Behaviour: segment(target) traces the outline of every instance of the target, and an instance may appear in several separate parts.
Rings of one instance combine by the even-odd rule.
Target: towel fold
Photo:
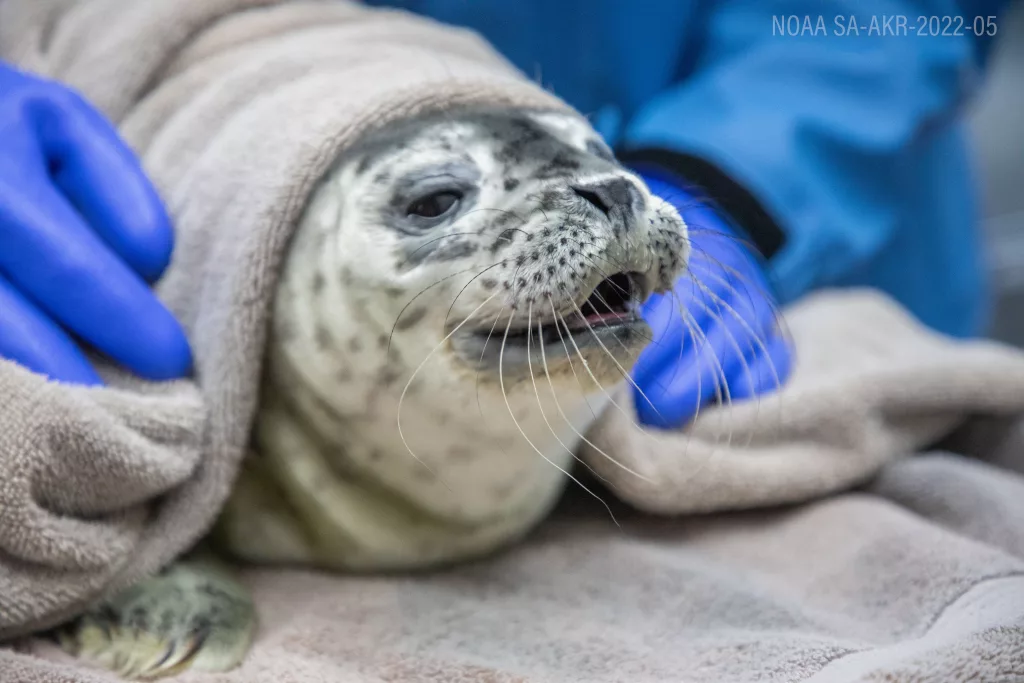
[[[635,415],[612,408],[594,428],[589,439],[616,462],[584,443],[579,455],[626,500],[645,511],[673,514],[742,509],[804,501],[859,484],[876,473],[882,464],[930,445],[956,432],[966,452],[983,451],[1005,432],[1005,420],[1015,421],[1024,409],[1024,371],[1022,351],[990,341],[955,341],[925,328],[885,295],[867,290],[853,289],[815,293],[784,312],[785,326],[795,342],[796,362],[792,375],[782,390],[754,401],[707,409],[683,433],[646,431],[635,427]],[[629,406],[628,386],[615,403]],[[633,477],[623,466],[644,476]]]
[[[431,578],[377,580],[255,568],[247,573],[265,623],[250,661],[223,680],[449,681],[616,681],[865,679],[876,670],[899,682],[947,666],[988,681],[1011,680],[1024,644],[1024,559],[1021,555],[1024,485],[1018,475],[958,456],[907,457],[947,437],[958,436],[965,452],[993,449],[1000,421],[1016,422],[1024,410],[1024,353],[993,343],[955,341],[928,331],[881,294],[851,291],[815,294],[784,313],[797,355],[795,372],[782,391],[756,401],[707,409],[683,431],[654,433],[637,427],[627,387],[591,430],[580,454],[629,508],[621,531],[584,503],[559,512],[523,546],[495,559]],[[520,74],[473,34],[399,12],[374,10],[339,0],[0,0],[0,58],[74,86],[111,118],[139,155],[173,214],[177,243],[172,263],[156,291],[186,327],[195,352],[196,378],[162,385],[139,381],[99,362],[108,388],[53,385],[11,363],[0,362],[0,641],[55,625],[98,598],[168,564],[207,531],[224,503],[248,443],[257,395],[266,322],[281,256],[313,186],[342,151],[372,127],[424,111],[473,104],[568,108]],[[0,648],[0,681],[102,681],[107,675]],[[802,507],[679,519],[678,514],[747,510],[801,503]],[[1003,440],[998,458],[1011,461],[1021,450]]]
[[[478,104],[566,109],[561,102],[520,75],[477,36],[401,12],[371,10],[357,4],[336,1],[202,0],[0,0],[0,59],[69,84],[110,117],[139,156],[166,203],[174,221],[176,244],[170,267],[157,286],[158,294],[183,324],[193,345],[195,380],[163,385],[137,381],[100,363],[108,388],[54,386],[10,363],[0,361],[0,639],[56,624],[97,598],[169,563],[208,530],[226,498],[247,445],[258,393],[265,329],[280,260],[313,187],[341,152],[371,128],[426,111]]]
[[[261,624],[253,649],[240,668],[221,676],[186,674],[173,680],[184,683],[311,683],[319,680],[352,683],[847,683],[1016,682],[1024,680],[1024,556],[1017,553],[1024,528],[1024,478],[950,453],[929,453],[890,462],[867,487],[812,503],[772,510],[671,519],[644,515],[620,505],[613,508],[620,526],[613,524],[603,507],[576,490],[530,540],[505,555],[433,576],[410,578],[341,577],[306,571],[250,569],[243,575],[259,607]],[[45,642],[27,642],[20,653],[0,651],[0,681],[24,683],[115,683],[110,673],[86,669]],[[939,512],[935,491],[949,493],[957,513]],[[988,526],[986,521],[1005,516],[1005,524]],[[985,529],[975,535],[975,520]]]

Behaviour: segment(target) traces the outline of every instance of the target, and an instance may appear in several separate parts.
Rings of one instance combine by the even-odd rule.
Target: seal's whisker
[[[589,263],[590,266],[601,275],[608,284],[616,290],[624,297],[628,298],[632,294],[612,279],[610,275],[603,270],[594,262],[594,257],[600,258],[611,264],[617,272],[626,267],[624,264],[616,262],[615,260],[603,253],[600,252],[591,256],[583,256],[585,262]],[[595,242],[582,239],[576,239],[572,242],[578,246],[591,245],[595,245]],[[613,312],[613,308],[596,290],[591,294],[595,295],[608,308],[609,312]],[[656,343],[654,339],[646,335],[638,335],[650,343]],[[624,344],[619,339],[619,344],[625,348]]]
[[[724,392],[726,404],[731,402],[728,386],[726,382],[722,365],[714,355],[715,363],[719,372],[715,374],[715,394],[717,402],[723,403],[722,397]],[[684,481],[690,481],[697,477],[711,461],[715,454],[715,450],[721,445],[719,433],[715,440],[715,445],[707,459],[694,470],[690,474]],[[733,434],[731,426],[726,441],[726,449],[731,446]],[[699,402],[692,421],[696,421],[702,409]],[[727,417],[724,410],[719,415],[719,424]],[[689,440],[684,450],[684,459],[688,453]],[[692,316],[688,315],[687,325],[691,326]],[[700,383],[700,377],[698,373],[698,386]],[[697,396],[701,395],[700,389]]]
[[[696,320],[690,312],[686,310],[678,296],[673,289],[673,296],[678,306],[681,318],[689,333],[692,342],[701,337],[706,342],[706,337]],[[715,366],[713,376],[715,386],[714,391],[716,399],[719,403],[723,403],[723,387],[726,402],[729,398],[728,389],[723,368],[716,355],[713,355],[713,362]],[[703,395],[702,384],[702,373],[698,372],[697,377],[697,403],[695,407],[693,416],[688,420],[692,424],[699,419],[702,408],[702,402],[699,398]],[[714,448],[707,460],[698,467],[686,480],[691,480],[700,473],[714,455]],[[698,365],[701,361],[699,354],[706,348],[711,348],[702,343],[697,353],[695,361]],[[684,460],[688,460],[690,440],[687,440],[683,455]],[[724,418],[724,413],[719,414],[719,424]],[[731,443],[732,430],[726,443]],[[717,435],[715,449],[720,445]],[[675,370],[678,371],[679,365],[678,363]],[[695,345],[695,350],[699,348]]]
[[[701,329],[701,322],[688,310],[686,305],[679,296],[678,288],[681,284],[682,278],[680,278],[670,292],[676,303],[677,308],[682,316],[687,316],[693,321],[693,327],[689,329],[692,333],[695,329]],[[690,283],[690,291],[689,293],[691,300],[695,300],[702,294],[697,277],[692,270],[687,270],[686,277]],[[691,337],[695,352],[700,352],[708,341],[704,335],[697,335]],[[704,310],[708,311],[707,303],[702,301]],[[675,366],[677,372],[682,365],[678,364]]]
[[[699,346],[695,343],[695,364],[699,366],[702,361],[701,356],[707,349],[711,349],[712,359],[712,373],[714,385],[714,393],[716,402],[720,404],[728,404],[731,400],[724,368],[707,339],[706,335],[693,315],[686,310],[678,296],[673,294],[682,319],[693,341],[700,340]],[[697,402],[691,422],[695,421],[699,418],[702,408],[703,385],[702,372],[697,373]],[[725,417],[720,415],[719,422]]]
[[[581,396],[584,398],[584,402],[588,407],[595,420],[597,419],[597,415],[588,401],[586,401],[586,392],[572,362],[572,354],[570,353],[561,330],[563,326],[568,329],[563,317],[557,313],[553,300],[549,296],[548,298],[551,308],[554,321],[554,326],[565,351],[567,361],[579,388]]]
[[[614,313],[615,309],[596,289],[592,294],[598,301],[606,307],[609,313]],[[649,343],[656,343],[652,337],[635,332],[635,334]],[[627,348],[623,342],[617,339],[618,343],[624,350]],[[604,322],[598,323],[603,327],[611,327],[608,323]]]
[[[527,225],[528,221],[514,212],[510,210],[493,207],[480,207],[466,212],[466,217],[474,213],[484,211],[491,211],[505,214],[513,216],[523,225]],[[525,235],[529,233],[521,228],[506,228],[506,231],[510,231],[519,232]],[[504,241],[511,242],[509,238],[499,235],[499,239],[503,239]],[[478,234],[476,233],[465,233],[468,234]]]
[[[720,238],[731,242],[746,249],[752,256],[756,256],[759,260],[763,259],[760,249],[749,239],[740,235],[727,233],[718,228],[710,227],[705,227],[690,221],[686,221],[687,231],[692,234],[712,234]]]
[[[544,345],[541,345],[541,353],[544,370],[552,393],[552,398],[560,414],[575,434],[584,442],[614,464],[629,473],[645,481],[651,482],[651,479],[628,467],[620,462],[590,441],[586,436],[578,431],[565,414],[557,398],[553,382],[549,372]],[[553,303],[549,296],[549,302],[551,305],[553,313],[558,321],[565,324],[555,312]],[[568,348],[565,346],[567,358],[569,358]],[[558,330],[559,337],[562,338],[561,330]],[[571,359],[569,359],[570,367],[572,367]],[[559,327],[558,322],[556,322],[556,329]],[[607,481],[599,475],[598,475],[603,481]],[[595,471],[587,465],[588,469]],[[538,331],[541,325],[538,324]],[[593,412],[592,406],[590,411]],[[583,461],[577,457],[578,460]]]
[[[527,337],[527,353],[528,371],[531,378],[538,407],[545,423],[551,433],[566,452],[575,460],[585,467],[601,480],[608,482],[595,471],[572,450],[562,440],[552,426],[544,410],[532,364],[531,355],[531,344],[532,332]],[[569,427],[575,432],[575,428],[562,411],[555,395],[555,391],[548,371],[543,343],[539,344],[541,352],[544,370],[552,392],[552,396],[559,412]],[[528,309],[528,317],[527,330],[532,329],[532,302]],[[542,332],[542,324],[539,320],[537,324],[538,339],[543,339]]]
[[[590,256],[583,256],[587,260],[593,268],[599,272],[603,277],[608,278],[607,274],[600,270],[593,260],[594,257],[600,258],[606,261],[618,270],[624,268],[624,264],[616,261],[606,254],[599,252]],[[597,246],[596,241],[581,239],[577,239],[572,242],[578,247],[589,246]],[[650,261],[654,258],[653,254],[648,253],[649,259],[648,264],[643,270],[650,270]],[[613,285],[623,294],[627,293],[621,287],[613,283]],[[632,244],[627,241],[631,249],[635,249]]]
[[[591,379],[610,403],[616,407],[636,430],[640,431],[639,425],[637,425],[633,415],[620,406],[595,376],[588,363],[578,346],[567,324],[565,323],[564,318],[559,317],[561,324],[565,325],[568,338],[572,343],[581,362]],[[584,322],[588,327],[592,335],[597,336],[584,318]],[[611,355],[605,347],[605,353],[611,357]],[[612,357],[613,362],[615,357]]]
[[[686,201],[679,201],[685,197],[681,192],[669,190],[660,195],[662,199],[675,206],[681,217],[688,210],[699,208],[711,209],[717,213],[722,213],[714,200],[702,193],[696,193],[685,196]],[[720,235],[724,238],[747,246],[754,251],[758,251],[757,247],[748,239],[740,235],[722,233],[720,229],[701,227],[683,217],[688,229],[693,232],[712,232]]]
[[[696,362],[700,363],[700,356],[706,352],[710,352],[713,366],[712,371],[715,383],[715,399],[719,404],[731,402],[725,370],[706,332],[691,312],[687,310],[676,295],[676,302],[692,336],[698,341],[695,347]],[[706,301],[702,298],[701,303],[705,312],[708,316],[717,320],[722,320],[714,312]],[[692,274],[690,278],[694,285],[701,290],[702,295],[708,292]],[[698,373],[698,383],[702,375]]]
[[[650,270],[652,263],[657,257],[652,250],[646,247],[640,249],[629,234],[624,235],[617,235],[617,240],[625,243],[629,251],[635,254],[637,252],[644,252],[647,257],[647,262],[643,269],[645,271]],[[578,247],[588,246],[595,247],[599,246],[595,240],[584,237],[570,237],[572,243]],[[617,262],[605,253],[603,249],[598,249],[598,253],[593,255],[599,257],[610,263],[616,268],[620,268],[624,265]]]
[[[693,347],[694,355],[699,355],[709,341],[704,333],[700,322],[688,308],[681,298],[677,288],[673,288],[668,294],[672,297],[677,311],[689,334],[689,340]],[[683,355],[685,348],[685,339],[681,339],[678,358],[673,365],[673,373],[669,380],[669,385],[673,382],[683,367]],[[690,297],[695,300],[698,296],[698,283],[691,273],[688,278],[691,285]],[[702,302],[704,311],[709,312],[706,302]],[[666,329],[672,324],[670,319],[666,324]],[[698,386],[698,394],[700,394],[700,386]]]
[[[585,257],[585,261],[589,262],[590,266],[601,275],[604,279],[610,279],[611,276],[596,264],[591,257]],[[618,292],[624,296],[629,296],[630,292],[618,284],[613,281],[608,284],[615,288]],[[617,263],[610,258],[602,254],[596,254],[595,256],[602,258],[610,263],[616,268],[622,268],[623,264]]]
[[[476,373],[475,390],[475,395],[478,405],[478,410],[482,419],[486,419],[483,412],[479,394],[480,386],[480,378],[481,374],[480,370],[487,346],[494,332],[494,330],[505,309],[504,303],[496,316],[485,339]],[[505,448],[500,442],[495,444],[504,455],[508,458],[508,453]]]
[[[498,375],[502,394],[513,422],[523,437],[540,457],[558,470],[603,505],[616,526],[620,526],[610,506],[598,495],[589,489],[570,473],[549,459],[528,437],[516,418],[510,404],[504,382],[503,368],[504,352],[513,316],[509,316],[509,320],[506,327],[499,356],[499,368]]]
[[[723,307],[757,340],[757,336],[737,312],[724,300],[718,296],[705,285],[693,278],[694,284],[701,289],[703,294],[712,298],[714,306],[718,311],[717,315],[704,298],[705,311],[713,318],[724,324],[724,317],[727,311],[722,311]],[[724,370],[717,356],[713,355],[721,376],[722,382],[721,387],[724,391],[725,398],[723,402],[718,386],[716,386],[716,397],[720,403],[732,404],[732,396]],[[748,380],[753,387],[752,374],[744,353],[740,351],[738,344],[729,327],[725,324],[725,331],[734,350],[738,353]],[[731,446],[733,435],[731,427],[726,442],[727,447]],[[720,422],[725,418],[725,414],[720,412]],[[752,437],[748,434],[747,447]],[[750,345],[747,349],[753,349]],[[711,352],[715,354],[713,347]],[[716,372],[716,384],[718,377]]]
[[[419,251],[427,247],[436,242],[444,240],[452,237],[463,236],[467,236],[472,237],[477,236],[477,232],[449,232],[429,240],[410,252],[409,253],[407,259],[412,257]]]
[[[627,421],[635,425],[635,422],[632,415],[621,407],[614,399],[596,377],[590,367],[588,362],[583,355],[570,329],[563,316],[558,316],[558,324],[555,329],[564,325],[569,341],[573,344],[576,354],[579,358],[581,363],[586,370],[592,381],[606,398],[627,418]],[[581,384],[581,391],[586,401],[586,391],[583,390]],[[560,330],[558,335],[562,338]]]
[[[696,319],[684,307],[677,293],[673,289],[672,296],[677,306],[684,326],[691,342],[695,347],[695,340],[700,334]],[[699,418],[701,409],[701,402],[699,398],[702,394],[702,382],[700,372],[697,376],[697,393],[698,399],[693,416],[688,420],[691,424]],[[679,360],[675,363],[672,381],[682,365],[682,358],[686,340],[681,339]],[[691,440],[687,439],[684,448],[683,459],[688,460]]]
[[[584,315],[581,309],[573,302],[574,308],[591,334],[607,355],[617,367],[623,376],[636,390],[649,405],[661,416],[660,412],[642,389],[636,383],[629,372],[625,370],[615,357],[607,348],[596,333]]]
[[[443,329],[447,327],[448,322],[451,312],[458,300],[466,290],[476,279],[481,277],[490,270],[503,264],[503,262],[499,261],[485,268],[481,272],[476,274],[468,281],[454,298],[445,316]]]
[[[479,392],[480,386],[480,367],[482,366],[487,346],[494,333],[497,324],[505,310],[505,306],[502,305],[485,339],[477,368],[476,375],[475,390],[478,407],[481,417],[483,417],[482,405],[481,405]]]
[[[459,275],[473,271],[480,266],[474,266],[451,274],[440,279],[422,290],[418,293],[408,302],[403,307],[400,311],[396,319],[388,338],[387,352],[390,352],[391,347],[391,343],[399,321],[404,313],[412,304],[416,299],[424,294],[432,288],[439,285],[448,280]]]
[[[771,297],[763,296],[767,293],[765,285],[755,281],[735,268],[710,255],[702,248],[695,245],[690,261],[711,263],[726,274],[724,275],[717,275],[711,272],[705,273],[714,277],[721,282],[733,293],[739,295],[738,285],[742,285],[748,303],[753,307],[752,291],[764,297],[776,318],[777,323],[782,317],[778,309]]]
[[[764,354],[772,368],[776,389],[781,388],[781,382],[774,364],[771,360],[761,334],[754,330],[738,311],[728,302],[716,294],[705,285],[695,280],[696,284],[709,296],[715,300],[720,312],[729,314],[735,319],[744,332],[748,333],[750,340],[745,350],[753,352],[755,347]],[[708,274],[722,282],[728,288],[730,283],[720,276],[713,274]],[[736,350],[739,351],[735,338],[730,331],[730,337]],[[753,384],[753,377],[748,375],[748,380]],[[724,308],[724,312],[720,310]]]
[[[723,263],[717,259],[704,253],[694,253],[692,261],[696,265],[702,262],[714,264],[723,274],[714,273],[712,269],[701,269],[701,277],[705,278],[712,277],[722,283],[735,295],[746,298],[748,302],[752,307],[755,294],[765,298],[766,290],[759,283],[746,282],[749,278],[730,266]]]
[[[706,310],[711,317],[719,321],[724,327],[731,346],[745,360],[746,352],[753,352],[756,343],[763,352],[764,348],[759,335],[750,325],[735,309],[730,303],[718,295],[706,285],[694,279],[697,285],[705,295],[713,300],[715,311],[711,310],[710,306],[706,306]],[[735,320],[742,329],[750,337],[744,349],[740,349],[739,342],[724,319],[727,315]],[[728,287],[728,282],[714,274],[707,274],[721,281]],[[752,377],[748,375],[747,379],[753,384]]]
[[[416,376],[434,354],[443,347],[452,336],[499,293],[495,292],[483,302],[460,323],[451,330],[430,352],[417,367],[412,374],[406,384],[399,399],[396,416],[397,425],[400,438],[410,455],[424,466],[432,475],[436,476],[435,472],[418,457],[409,445],[402,428],[401,421],[401,409],[406,395]],[[445,484],[446,488],[450,488]]]
[[[750,342],[746,348],[753,353],[755,345],[762,354],[772,375],[776,391],[781,388],[782,382],[774,362],[768,352],[765,342],[761,337],[737,311],[731,305],[702,284],[700,285],[716,302],[719,309],[723,308],[727,309],[723,314],[728,313],[737,321],[739,325],[750,337]],[[744,364],[744,369],[751,388],[755,387],[755,381],[750,366],[746,360],[746,355],[740,351],[739,346],[728,326],[726,326],[726,331],[734,348],[740,356]],[[757,409],[759,415],[761,401],[757,400]]]
[[[743,275],[734,269],[715,260],[730,277],[710,272],[705,274],[714,278],[733,294],[740,295],[738,288],[733,284],[733,280],[744,280]],[[771,297],[764,296],[763,303],[767,304],[771,312],[773,321],[778,328],[785,328],[785,319],[779,307]],[[749,285],[745,284],[744,291],[746,301],[752,309],[755,308]],[[754,289],[761,295],[767,294],[765,287],[759,284],[755,284]],[[781,329],[777,332],[781,336],[786,336]]]

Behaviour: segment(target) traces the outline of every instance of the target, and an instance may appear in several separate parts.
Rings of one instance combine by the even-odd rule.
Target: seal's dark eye
[[[446,214],[454,208],[462,198],[461,193],[447,190],[434,193],[416,200],[407,208],[407,214],[425,218],[437,218]]]

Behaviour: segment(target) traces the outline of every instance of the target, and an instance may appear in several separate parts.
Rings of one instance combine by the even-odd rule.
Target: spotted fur
[[[284,267],[269,345],[267,386],[256,446],[285,461],[294,456],[267,425],[285,422],[308,439],[324,474],[343,467],[409,514],[446,529],[426,553],[400,532],[373,530],[374,539],[336,546],[307,542],[297,557],[281,557],[258,541],[259,529],[239,521],[244,505],[236,506],[231,538],[234,551],[256,560],[285,559],[346,568],[402,568],[435,564],[485,552],[524,532],[546,512],[562,488],[579,437],[651,335],[642,322],[610,332],[595,324],[592,331],[565,337],[543,349],[502,346],[506,332],[579,316],[580,307],[599,283],[615,273],[635,273],[641,297],[669,288],[684,266],[688,250],[685,227],[673,207],[650,194],[640,179],[617,163],[610,150],[582,118],[545,112],[476,111],[403,122],[376,133],[348,152],[313,197]],[[459,194],[457,206],[439,220],[410,216],[408,208],[424,195],[449,191]],[[299,526],[319,525],[327,511],[310,491],[303,507],[322,509],[296,511]],[[351,541],[356,532],[334,530]]]
[[[549,511],[569,477],[575,447],[651,336],[636,307],[650,292],[667,290],[685,266],[689,248],[685,226],[678,213],[623,167],[585,121],[572,115],[504,110],[463,112],[390,124],[345,153],[314,194],[296,232],[280,277],[269,334],[265,379],[249,456],[211,540],[221,550],[253,562],[302,564],[351,571],[426,568],[486,554],[522,536]],[[240,588],[218,574],[216,591],[202,590],[205,574],[174,569],[96,607],[65,634],[65,647],[133,675],[159,675],[188,668],[230,669],[250,642],[253,613]],[[600,318],[602,304],[617,312],[613,318]],[[140,623],[147,646],[138,646]]]

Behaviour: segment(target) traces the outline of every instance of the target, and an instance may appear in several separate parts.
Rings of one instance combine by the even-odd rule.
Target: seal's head
[[[344,192],[331,198],[324,223],[328,231],[319,255],[324,282],[351,300],[388,340],[411,362],[432,353],[447,357],[453,370],[482,381],[519,385],[528,375],[568,375],[571,363],[586,361],[597,382],[615,382],[651,337],[638,308],[650,293],[669,289],[687,260],[686,227],[673,207],[650,194],[640,179],[617,163],[608,148],[583,119],[560,113],[480,111],[457,116],[407,121],[376,134],[348,154],[333,179]],[[337,312],[322,308],[320,324],[329,329],[342,323]]]
[[[650,293],[669,289],[686,264],[689,246],[685,225],[673,207],[650,193],[639,177],[623,168],[585,120],[573,114],[514,110],[474,110],[406,120],[379,128],[345,153],[311,199],[283,268],[269,345],[270,400],[289,406],[290,421],[330,453],[329,460],[352,476],[371,479],[423,514],[464,525],[456,537],[464,548],[524,528],[554,501],[575,446],[613,384],[621,383],[651,335],[638,310]],[[434,543],[434,557],[457,554],[451,545]],[[295,453],[295,444],[277,443],[278,453]],[[280,439],[281,430],[266,429],[266,440]]]

